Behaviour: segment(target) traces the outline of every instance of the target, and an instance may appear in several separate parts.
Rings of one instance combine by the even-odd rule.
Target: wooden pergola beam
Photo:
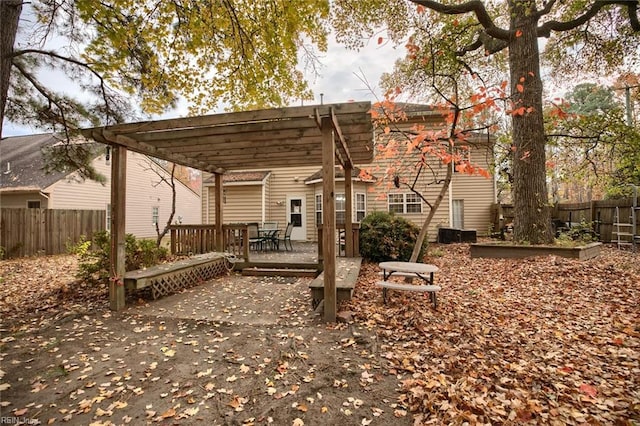
[[[347,164],[351,167],[353,167],[353,162],[348,149],[344,135],[342,133],[340,125],[332,107],[330,111],[331,122],[337,138],[336,144],[339,146],[341,152],[341,156],[343,156],[344,160],[342,163],[343,167]]]

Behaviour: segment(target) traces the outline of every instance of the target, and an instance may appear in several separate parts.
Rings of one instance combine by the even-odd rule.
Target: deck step
[[[315,269],[304,269],[282,268],[273,268],[253,267],[242,269],[242,275],[247,276],[282,276],[289,277],[293,276],[298,277],[309,277],[314,278],[318,275],[318,271]]]

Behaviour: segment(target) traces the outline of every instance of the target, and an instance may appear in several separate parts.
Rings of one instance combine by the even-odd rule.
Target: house
[[[110,206],[110,179],[111,169],[105,145],[95,144],[98,152],[91,165],[108,180],[103,184],[82,178],[77,171],[73,171],[45,173],[46,151],[60,146],[61,142],[53,133],[3,138],[0,142],[0,208],[82,209],[99,210],[107,210],[107,229],[109,228]],[[128,170],[126,186],[127,190],[126,206],[128,213],[125,227],[127,232],[139,238],[156,238],[155,222],[158,222],[160,229],[164,228],[171,211],[172,199],[172,189],[163,179],[170,180],[171,174],[150,157],[130,151],[127,158]],[[193,224],[200,223],[200,195],[176,178],[176,211],[172,223]]]
[[[322,221],[322,175],[317,167],[287,167],[229,172],[222,175],[224,223],[277,221],[282,230],[289,221],[294,223],[293,240],[317,241],[317,227]],[[374,211],[391,211],[421,226],[429,213],[429,207],[422,200],[403,185],[397,187],[388,184],[393,181],[392,176],[385,176],[396,158],[380,158],[373,165],[361,166],[368,173],[360,173],[360,169],[356,167],[352,170],[353,220],[359,222],[368,213]],[[437,227],[449,227],[475,229],[478,235],[488,235],[491,223],[490,206],[496,202],[496,188],[495,179],[455,172],[444,199],[430,225],[429,240],[437,239]],[[442,113],[427,105],[403,104],[406,120],[397,124],[400,129],[408,130],[417,124],[430,128],[439,129],[445,124]],[[486,170],[491,170],[493,159],[493,139],[484,134],[475,134],[470,137],[468,156],[471,162]],[[203,175],[202,197],[202,223],[214,223],[215,204],[214,200],[215,186],[213,175],[207,174]],[[344,171],[336,166],[336,221],[341,224],[345,209],[344,190]],[[420,187],[428,200],[434,200],[441,186],[428,184],[434,176],[422,174]],[[411,180],[415,175],[415,159],[405,159],[405,168],[394,166],[405,180]],[[434,159],[431,170],[440,178],[446,173],[446,165]],[[389,136],[383,131],[377,131],[374,136],[377,144]]]

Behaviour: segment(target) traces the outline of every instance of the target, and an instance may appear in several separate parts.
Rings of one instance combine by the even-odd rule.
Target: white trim
[[[353,177],[352,182],[354,182],[375,183],[377,181],[373,180],[357,178],[354,178]],[[304,185],[309,185],[322,183],[322,178],[318,178],[310,181],[306,181]],[[345,178],[337,178],[336,177],[335,182],[344,182]]]
[[[448,192],[448,217],[449,227],[453,227],[453,195],[454,179],[453,179],[455,175],[452,175],[452,178],[449,185]]]
[[[262,183],[261,188],[261,221],[263,224],[266,220],[266,185]]]

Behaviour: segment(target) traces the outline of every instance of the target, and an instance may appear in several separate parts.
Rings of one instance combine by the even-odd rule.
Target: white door
[[[291,236],[292,240],[307,240],[305,205],[305,198],[301,196],[294,196],[287,196],[287,221],[293,223],[293,228]]]

